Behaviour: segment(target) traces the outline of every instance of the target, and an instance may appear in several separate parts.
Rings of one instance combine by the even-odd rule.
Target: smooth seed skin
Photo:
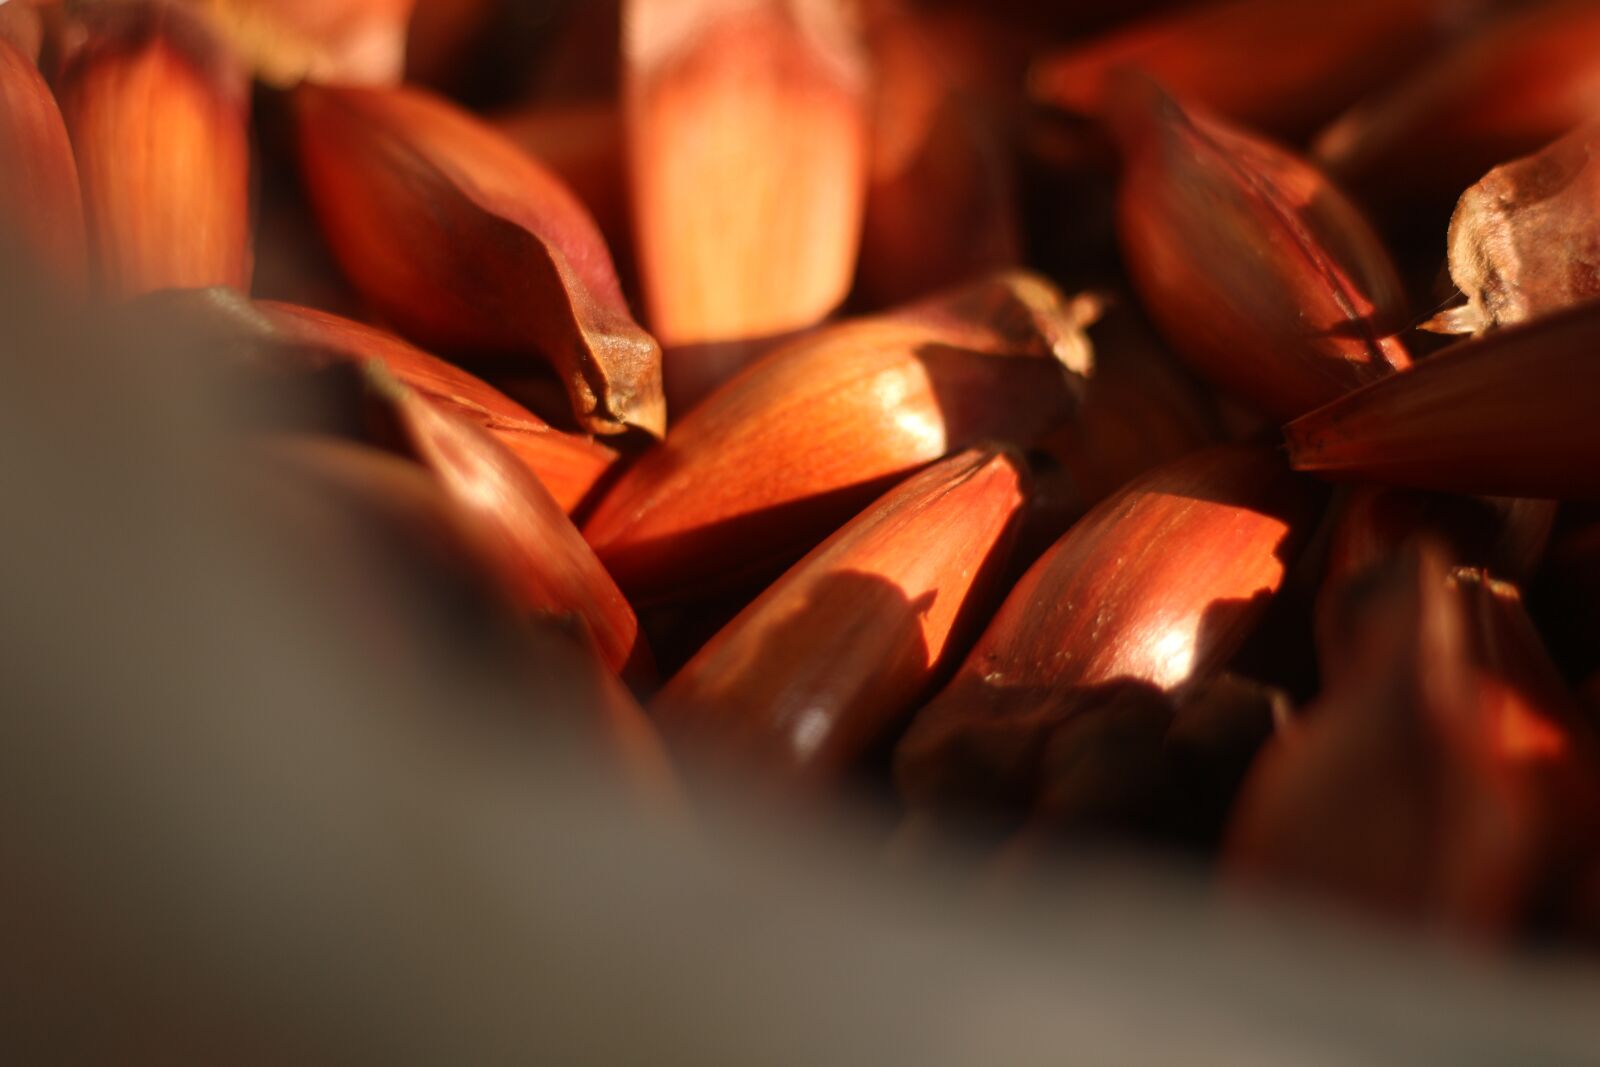
[[[982,447],[950,457],[892,489],[785,574],[706,645],[657,696],[650,711],[667,732],[795,780],[814,783],[836,780],[893,729],[944,667],[976,609],[982,609],[1013,540],[1027,494],[1026,477],[1016,456]]]
[[[1565,499],[1600,498],[1600,435],[1594,432],[1594,402],[1600,365],[1593,357],[1600,343],[1600,306],[1589,304],[1462,343],[1400,375],[1369,386],[1289,423],[1283,431],[1294,468],[1337,480],[1363,480],[1418,489],[1496,496]]]
[[[162,289],[225,286],[248,292],[252,272],[250,104],[247,76],[206,22],[180,5],[136,0],[130,3],[87,6],[79,14],[83,39],[65,63],[56,87],[76,155],[84,200],[86,221],[99,292],[111,299],[129,298]]]
[[[1133,683],[1167,691],[1218,672],[1254,628],[1320,516],[1320,496],[1313,485],[1291,474],[1272,451],[1235,446],[1207,449],[1152,471],[1092,509],[1037,561],[1016,585],[950,684],[916,715],[895,753],[895,781],[912,809],[931,811],[965,803],[951,782],[966,782],[974,761],[1029,759],[1040,731],[1047,733],[1101,686]]]
[[[557,431],[490,384],[381,330],[312,309],[264,300],[256,304],[272,325],[279,352],[287,359],[298,358],[302,366],[316,366],[334,356],[357,361],[377,360],[400,381],[486,429],[521,459],[569,514],[581,505],[618,457],[614,451],[591,439]]]
[[[1117,193],[1117,232],[1130,275],[1142,303],[1173,348],[1196,372],[1262,412],[1283,421],[1410,364],[1408,355],[1392,334],[1407,319],[1405,292],[1385,249],[1360,214],[1315,168],[1285,150],[1198,113],[1188,112],[1150,81],[1131,75],[1117,80],[1112,121],[1124,162]]]
[[[677,422],[665,441],[649,450],[614,484],[585,525],[585,534],[623,588],[641,602],[663,600],[788,566],[900,478],[949,453],[986,439],[1025,444],[1075,416],[1093,355],[1082,329],[1095,310],[1080,300],[1067,300],[1046,281],[1022,272],[1006,272],[926,299],[888,314],[841,322],[783,347],[747,368]]]
[[[578,421],[591,432],[618,435],[632,426],[659,437],[666,427],[659,344],[631,318],[604,240],[589,213],[561,181],[489,125],[441,98],[420,90],[330,87],[306,84],[293,93],[306,187],[333,252],[352,283],[413,339],[436,350],[541,355],[562,377]]]

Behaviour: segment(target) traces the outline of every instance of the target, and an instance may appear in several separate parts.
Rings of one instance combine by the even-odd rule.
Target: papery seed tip
[[[1445,335],[1457,335],[1476,334],[1484,331],[1488,325],[1481,309],[1474,304],[1470,303],[1445,310],[1417,326],[1418,330]]]

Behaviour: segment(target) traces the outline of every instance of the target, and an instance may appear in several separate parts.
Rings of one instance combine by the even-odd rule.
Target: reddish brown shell
[[[964,624],[970,628],[974,608],[982,609],[1005,557],[1026,497],[1025,478],[1018,459],[991,448],[979,448],[948,458],[894,488],[798,563],[722,630],[672,680],[652,703],[652,713],[668,733],[738,754],[750,764],[813,782],[838,777],[893,728],[943,669]]]
[[[0,40],[10,44],[30,63],[36,63],[39,58],[44,36],[44,26],[35,4],[29,0],[13,0],[8,3],[0,4]]]
[[[579,618],[591,633],[607,666],[637,678],[654,672],[633,611],[579,533],[536,477],[506,448],[479,426],[448,411],[392,377],[374,362],[367,369],[368,380],[390,409],[409,450],[434,473],[471,537],[500,577],[502,590],[514,604],[533,613]]]
[[[331,355],[358,361],[377,360],[400,381],[489,431],[519,457],[569,513],[579,506],[617,458],[616,452],[588,438],[555,430],[495,387],[381,330],[321,311],[268,301],[256,303],[281,339],[315,362]]]
[[[1533,573],[1550,539],[1557,508],[1556,501],[1458,496],[1371,485],[1355,486],[1344,501],[1330,534],[1324,571],[1326,581],[1343,582],[1395,559],[1408,543],[1425,538],[1435,543],[1453,565],[1484,567],[1501,576],[1518,580]]]
[[[126,3],[85,5],[77,10],[79,41],[57,82],[58,95],[77,158],[91,248],[100,288],[111,297],[129,297],[160,289],[226,286],[248,291],[251,276],[249,95],[246,74],[206,23],[182,6],[150,0],[130,0]]]
[[[1004,119],[961,84],[946,57],[949,51],[926,16],[894,3],[871,22],[868,37],[875,66],[875,122],[869,186],[857,275],[857,290],[874,308],[896,304],[1020,262],[1021,242],[1009,145],[1004,139]]]
[[[1027,814],[1021,828],[1002,848],[991,870],[1010,878],[1035,871],[1057,839],[1113,834],[1119,837],[1208,847],[1220,834],[1236,793],[1257,753],[1291,711],[1284,693],[1232,675],[1220,675],[1174,694],[1136,683],[1111,684],[1091,692],[1052,728],[1038,736],[1038,758],[1026,781],[1012,783],[1018,803],[1014,815]]]
[[[1368,594],[1359,645],[1340,661],[1323,695],[1296,727],[1262,756],[1238,805],[1225,862],[1234,879],[1293,887],[1386,913],[1444,924],[1494,938],[1510,933],[1538,899],[1545,880],[1593,837],[1597,813],[1593,740],[1510,588],[1469,571],[1450,576],[1439,554],[1424,549],[1396,567],[1386,586]]]
[[[1217,412],[1206,391],[1170,356],[1137,316],[1125,308],[1114,308],[1106,321],[1092,328],[1097,362],[1079,414],[1033,445],[1036,480],[1029,531],[1023,550],[1043,551],[1086,511],[1147,471],[1224,439]]]
[[[1587,305],[1465,342],[1384,381],[1377,382],[1289,423],[1284,430],[1293,466],[1331,478],[1364,480],[1413,488],[1501,496],[1564,498],[1600,498],[1600,434],[1596,434],[1594,399],[1600,389],[1600,305]]]
[[[305,85],[295,91],[302,168],[311,197],[333,251],[353,283],[411,338],[436,349],[541,353],[562,376],[578,420],[591,431],[616,434],[634,426],[659,436],[665,425],[658,344],[631,319],[609,253],[591,216],[559,179],[485,123],[442,99],[418,90],[345,88]]]
[[[1521,580],[1533,574],[1549,543],[1558,508],[1556,501],[1460,496],[1362,484],[1350,489],[1331,524],[1316,608],[1317,645],[1325,675],[1336,674],[1362,640],[1363,593],[1374,577],[1424,544],[1450,566],[1479,567],[1504,578]]]
[[[409,24],[405,58],[406,81],[437,88],[455,84],[479,55],[475,50],[494,29],[494,18],[503,12],[497,0],[413,0],[414,10]],[[617,0],[586,0],[581,10],[616,4]]]
[[[632,236],[626,182],[622,124],[619,105],[612,99],[574,103],[535,102],[498,116],[493,123],[509,139],[559,176],[590,211],[620,266],[631,257]]]
[[[28,58],[6,40],[0,39],[0,240],[14,243],[32,267],[40,268],[71,290],[82,289],[87,277],[87,246],[78,173],[64,121],[47,84]]]
[[[1225,447],[1195,453],[1140,478],[1092,510],[1034,564],[1013,590],[948,687],[916,716],[896,752],[896,781],[912,805],[944,803],[944,781],[977,749],[995,750],[995,735],[1014,737],[1013,758],[1025,762],[1037,755],[1032,741],[1072,714],[1076,700],[1099,686],[1132,682],[1169,690],[1218,671],[1252,631],[1314,526],[1320,510],[1314,488],[1293,476],[1269,450]]]
[[[781,567],[802,555],[894,482],[927,463],[986,437],[1025,442],[1073,415],[1078,403],[1077,373],[1089,369],[1087,343],[1080,332],[1087,306],[1066,301],[1047,283],[1026,274],[1002,275],[888,315],[837,324],[779,350],[741,373],[677,422],[665,441],[648,452],[607,492],[584,531],[623,588],[647,602]]]
[[[1124,162],[1117,200],[1118,234],[1128,269],[1142,302],[1175,351],[1205,377],[1276,418],[1290,418],[1410,363],[1405,350],[1392,335],[1407,314],[1403,288],[1383,247],[1358,212],[1316,169],[1284,150],[1203,115],[1187,112],[1147,80],[1128,76],[1119,83],[1114,123]]]
[[[638,258],[651,325],[668,348],[782,335],[824,319],[848,294],[855,266],[866,187],[870,130],[868,71],[850,5],[842,0],[628,0],[623,11],[623,101]]]
[[[428,467],[380,448],[336,438],[291,436],[267,438],[262,451],[277,472],[312,490],[326,492],[360,523],[356,539],[346,546],[339,530],[338,547],[360,554],[362,564],[376,545],[398,547],[408,577],[433,565],[450,572],[487,570],[490,585],[500,576],[498,559],[482,556],[484,545],[473,522],[464,520],[446,487]],[[581,734],[593,740],[651,815],[681,816],[685,802],[658,733],[630,693],[605,663],[584,627],[566,618],[540,616],[524,620],[513,638],[519,665],[525,668],[536,704],[528,710],[571,719]],[[395,591],[392,575],[380,569],[373,579],[374,616],[388,623],[387,612],[404,609],[380,598]],[[336,550],[323,563],[348,566]],[[417,591],[401,589],[396,594],[402,599]]]

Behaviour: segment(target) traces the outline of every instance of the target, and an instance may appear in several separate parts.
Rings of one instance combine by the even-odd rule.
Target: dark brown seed
[[[1449,233],[1449,265],[1451,278],[1469,299],[1466,305],[1450,309],[1421,327],[1445,333],[1475,333],[1516,323],[1600,297],[1600,165],[1592,157],[1600,148],[1600,124],[1589,123],[1541,150],[1538,154],[1497,167],[1463,194],[1452,217]]]
[[[1317,643],[1325,676],[1336,672],[1362,638],[1358,631],[1364,612],[1363,600],[1374,578],[1418,546],[1427,543],[1452,567],[1481,567],[1498,576],[1519,580],[1533,573],[1548,546],[1558,507],[1556,501],[1457,496],[1362,484],[1346,495],[1331,529],[1316,610]]]
[[[1109,835],[1197,848],[1214,848],[1239,787],[1260,748],[1292,712],[1287,697],[1279,691],[1230,675],[1221,675],[1174,694],[1136,683],[1112,683],[1087,693],[1040,744],[1035,780],[1027,784],[1029,813],[1023,828],[1004,845],[996,864],[1011,877],[1033,868],[1057,839],[1077,842]]]
[[[1291,887],[1391,915],[1442,924],[1487,937],[1504,937],[1525,917],[1545,882],[1594,831],[1594,744],[1519,606],[1514,591],[1469,572],[1451,576],[1440,554],[1424,546],[1396,565],[1365,603],[1359,645],[1340,661],[1324,692],[1297,727],[1265,752],[1240,799],[1227,853],[1227,867],[1237,881]]]

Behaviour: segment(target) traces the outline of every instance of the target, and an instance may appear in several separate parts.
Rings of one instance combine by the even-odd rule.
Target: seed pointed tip
[[[626,415],[626,424],[623,429],[638,429],[659,440],[665,437],[668,419],[667,406],[664,396],[658,390],[652,395],[631,405]]]
[[[1467,335],[1482,333],[1488,326],[1482,311],[1477,305],[1470,303],[1447,309],[1417,326],[1419,330],[1442,335]]]
[[[1025,270],[1008,270],[995,275],[989,282],[972,288],[971,292],[985,301],[993,300],[1001,309],[1008,304],[1023,311],[1026,328],[1018,336],[1034,335],[1052,357],[1066,369],[1083,378],[1091,377],[1094,369],[1094,346],[1084,331],[1103,316],[1110,302],[1105,294],[1090,291],[1067,298],[1047,279]],[[996,322],[1005,321],[996,315]]]
[[[639,430],[658,440],[666,435],[667,405],[664,388],[661,345],[648,333],[630,320],[621,328],[597,330],[592,338],[583,337],[584,359],[567,379],[568,391],[580,423],[590,433],[609,436]]]

